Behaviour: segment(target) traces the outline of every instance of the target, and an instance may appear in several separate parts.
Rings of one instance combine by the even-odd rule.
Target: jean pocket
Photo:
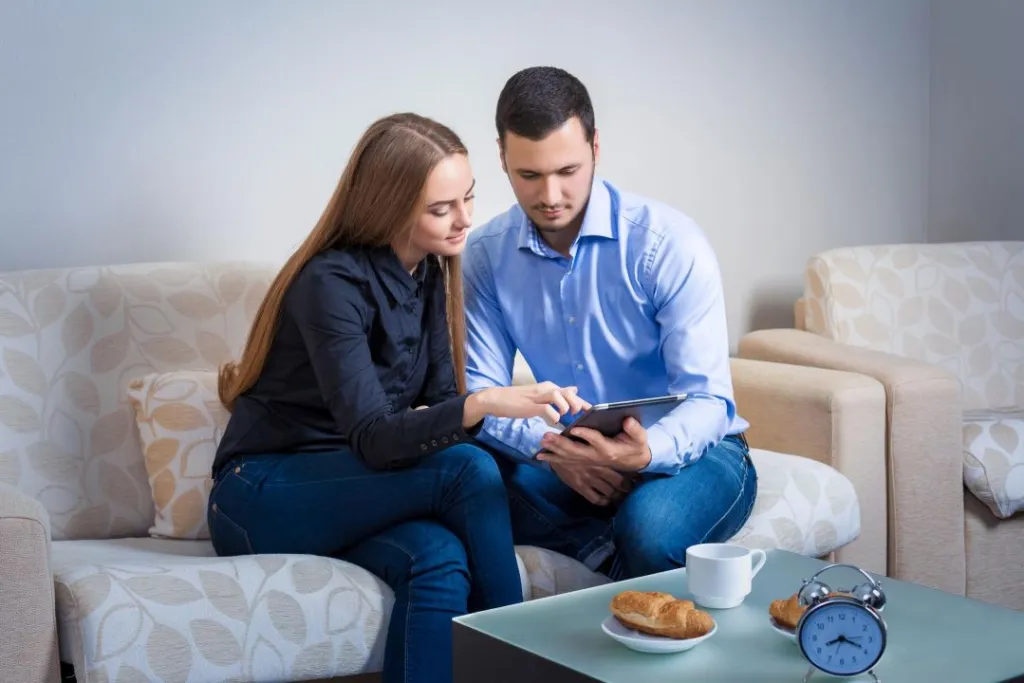
[[[209,528],[211,542],[218,556],[230,556],[255,554],[247,531],[223,512],[214,502],[209,509]]]

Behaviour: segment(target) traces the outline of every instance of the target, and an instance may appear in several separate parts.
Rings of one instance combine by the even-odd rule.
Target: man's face
[[[579,229],[589,196],[599,153],[598,136],[595,130],[593,147],[587,142],[584,130],[578,118],[574,117],[541,140],[535,141],[506,132],[502,157],[502,167],[508,176],[518,203],[541,232],[556,232],[567,228]]]

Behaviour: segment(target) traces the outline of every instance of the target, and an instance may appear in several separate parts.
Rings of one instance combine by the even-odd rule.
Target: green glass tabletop
[[[727,610],[706,610],[717,620],[718,633],[692,650],[674,654],[643,654],[632,651],[604,634],[600,624],[609,614],[608,603],[621,590],[665,591],[682,598],[689,597],[684,569],[555,596],[456,618],[455,622],[592,678],[610,683],[705,681],[709,682],[786,683],[800,682],[809,668],[795,642],[775,632],[769,624],[768,607],[772,600],[791,596],[808,577],[827,563],[784,551],[769,551],[767,562],[753,582],[753,591],[741,606]],[[1024,672],[1024,613],[878,576],[888,600],[883,614],[889,630],[887,650],[875,671],[883,683],[902,682],[996,683]],[[834,590],[849,588],[865,580],[856,570],[840,567],[819,576]],[[817,671],[809,681],[828,681],[831,677]],[[850,680],[871,680],[867,674]]]

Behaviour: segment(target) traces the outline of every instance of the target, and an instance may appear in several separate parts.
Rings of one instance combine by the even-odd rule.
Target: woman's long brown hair
[[[401,113],[379,119],[368,128],[357,143],[328,204],[315,227],[273,280],[256,314],[240,361],[226,363],[220,369],[218,387],[219,399],[229,411],[237,398],[255,384],[263,368],[277,328],[284,296],[294,279],[314,256],[328,249],[355,246],[387,246],[410,228],[420,208],[421,196],[429,173],[443,159],[454,154],[467,154],[465,146],[453,131],[436,121],[411,113]],[[453,364],[459,393],[465,393],[465,325],[460,257],[440,257],[446,292],[447,315]]]

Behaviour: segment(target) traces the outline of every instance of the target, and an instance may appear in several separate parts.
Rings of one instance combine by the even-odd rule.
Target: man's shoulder
[[[463,257],[463,271],[476,272],[482,262],[486,263],[485,269],[492,268],[491,262],[506,257],[511,253],[518,241],[521,216],[517,206],[513,206],[504,212],[493,217],[483,224],[469,231]]]
[[[696,220],[682,210],[662,200],[609,185],[616,202],[620,233],[624,235],[631,249],[637,252],[638,257],[660,256],[659,261],[667,257],[674,261],[681,259],[687,261],[699,255],[713,255],[713,250],[707,236]]]
[[[664,201],[646,195],[612,186],[613,193],[617,200],[619,216],[626,227],[632,231],[639,231],[660,238],[670,235],[681,238],[692,236],[701,237],[703,232],[695,220],[682,210]]]
[[[484,243],[492,242],[499,238],[509,238],[516,239],[521,218],[518,206],[514,205],[505,211],[491,218],[481,225],[470,230],[467,240],[467,248]]]

